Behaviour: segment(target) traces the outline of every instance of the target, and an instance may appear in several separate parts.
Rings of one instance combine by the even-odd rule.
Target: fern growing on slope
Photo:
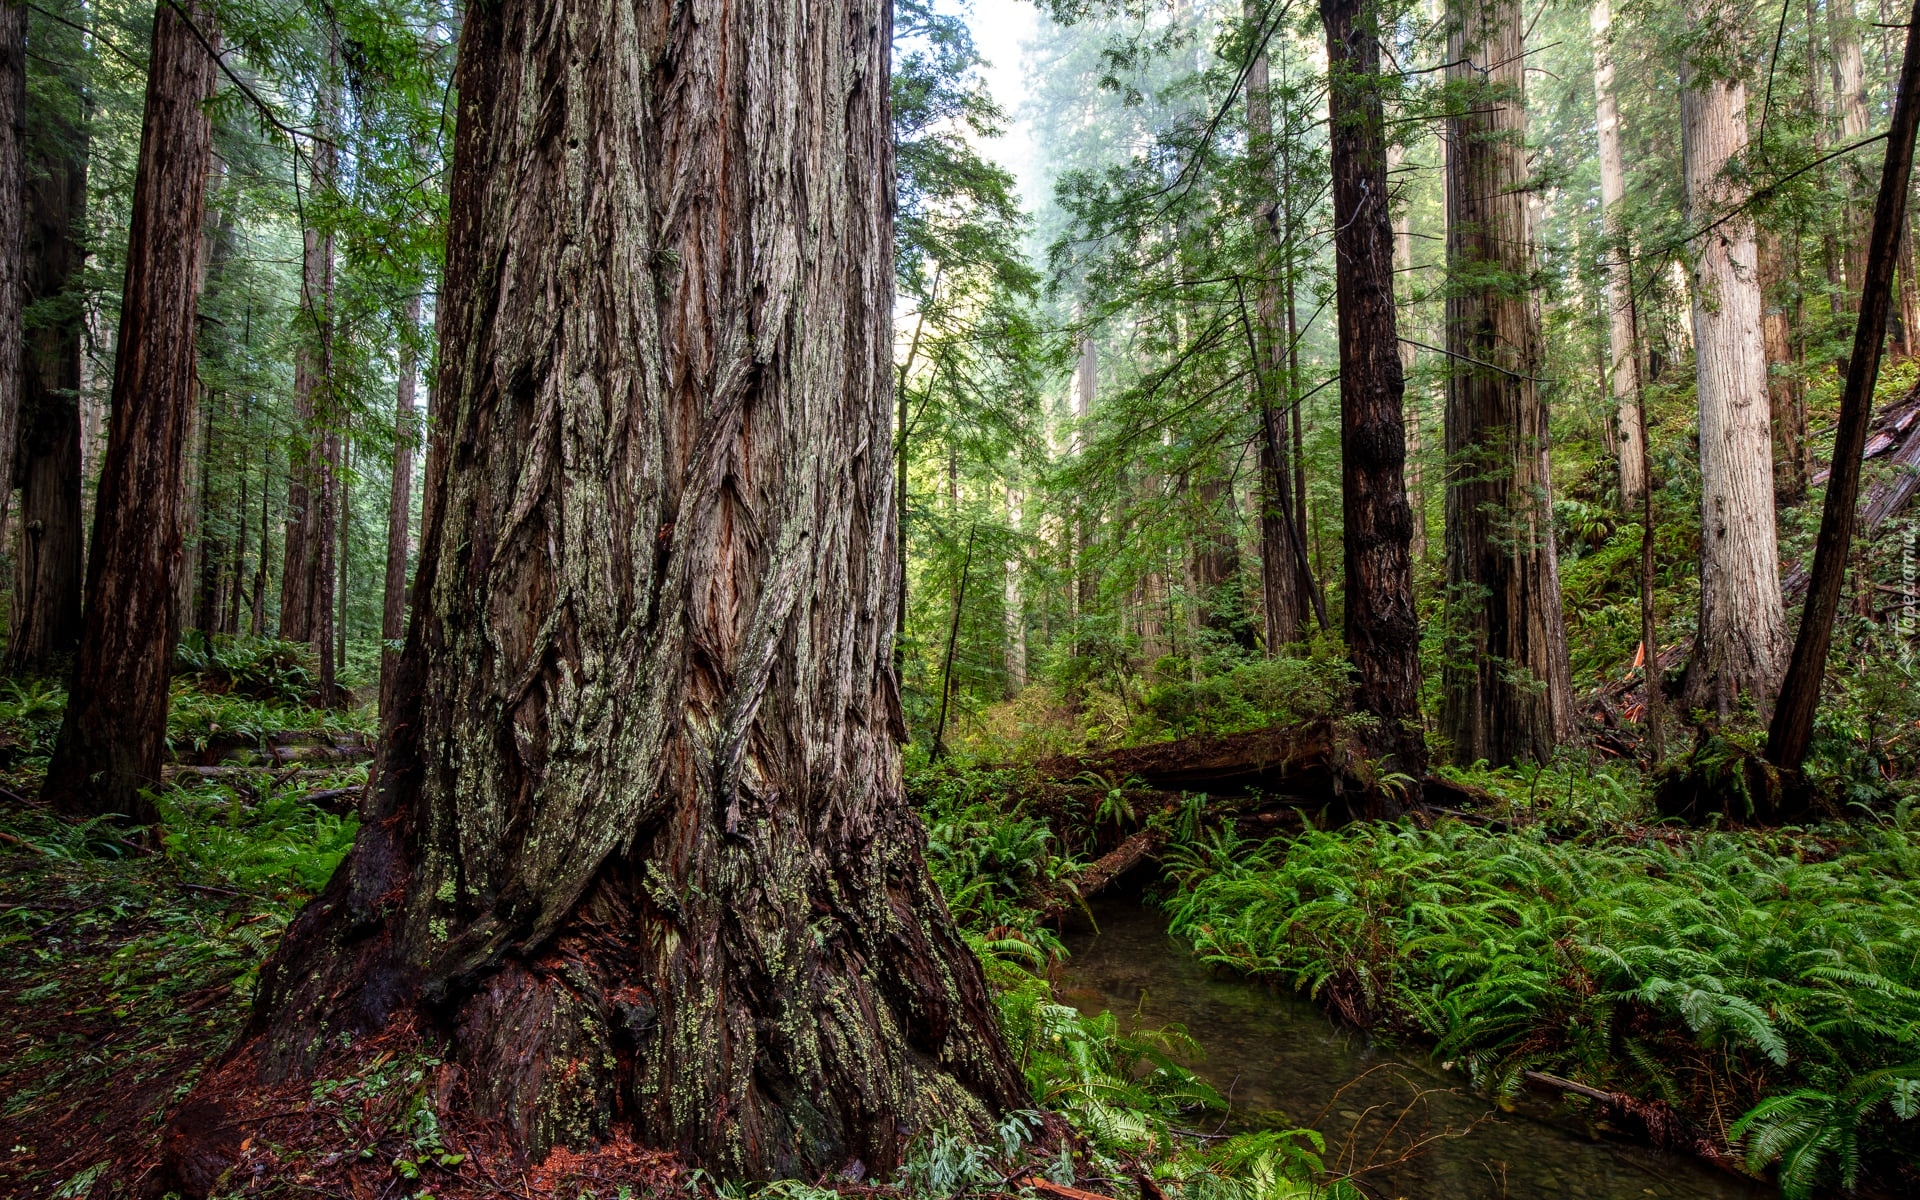
[[[1451,821],[1431,828],[1373,825],[1306,834],[1285,845],[1189,844],[1174,858],[1173,926],[1207,961],[1304,987],[1345,1017],[1429,1037],[1487,1087],[1513,1089],[1527,1069],[1557,1072],[1607,1090],[1666,1100],[1698,1125],[1739,1149],[1756,1169],[1777,1163],[1785,1194],[1799,1196],[1832,1179],[1850,1186],[1868,1160],[1911,1162],[1920,1134],[1920,993],[1920,833],[1904,807],[1889,821],[1849,828],[1837,850],[1828,831],[1775,837],[1713,833],[1671,838],[1587,835],[1557,843],[1536,830],[1494,832]]]

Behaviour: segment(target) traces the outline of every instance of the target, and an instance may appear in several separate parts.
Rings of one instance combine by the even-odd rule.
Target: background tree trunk
[[[1620,147],[1620,119],[1613,87],[1614,73],[1611,54],[1611,16],[1609,0],[1595,0],[1591,12],[1595,60],[1596,122],[1603,219],[1613,246],[1603,291],[1609,317],[1610,383],[1614,403],[1615,437],[1619,458],[1618,470],[1622,512],[1632,513],[1640,508],[1649,477],[1648,454],[1640,408],[1641,381],[1634,325],[1634,299],[1626,283],[1630,256],[1621,211],[1625,196],[1624,168]]]
[[[300,329],[294,352],[294,410],[299,427],[294,445],[290,447],[279,630],[280,638],[312,645],[322,680],[322,701],[331,703],[334,514],[331,501],[334,424],[337,418],[331,392],[331,355],[335,244],[331,233],[319,229],[313,206],[336,185],[337,153],[330,136],[338,121],[338,96],[329,64],[315,103],[307,216],[303,237]]]
[[[1739,207],[1747,198],[1743,187],[1726,173],[1728,164],[1747,149],[1746,91],[1739,81],[1700,77],[1690,66],[1682,77],[1683,160],[1690,227],[1713,226],[1697,240],[1692,276],[1692,320],[1696,352],[1699,452],[1702,480],[1701,595],[1695,657],[1688,670],[1688,699],[1695,706],[1730,716],[1743,693],[1764,711],[1769,708],[1789,649],[1779,582],[1769,416],[1766,406],[1767,376],[1753,221]],[[1697,0],[1690,14],[1699,29],[1714,29],[1720,17],[1712,0]]]
[[[1909,199],[1916,132],[1920,124],[1920,0],[1910,10],[1907,38],[1863,275],[1862,301],[1836,431],[1832,473],[1825,499],[1808,594],[1789,667],[1769,729],[1766,752],[1770,762],[1786,771],[1799,771],[1809,748],[1855,527],[1862,462],[1890,304],[1892,281]]]
[[[1857,19],[1854,0],[1826,0],[1830,51],[1829,60],[1839,147],[1850,145],[1867,135],[1868,119],[1860,23]],[[1846,195],[1841,230],[1845,312],[1858,312],[1864,278],[1872,199],[1871,181],[1865,155],[1849,155],[1838,161]]]
[[[219,1107],[229,1090],[314,1071],[338,1035],[415,1021],[463,1071],[465,1104],[502,1121],[532,1158],[623,1132],[731,1176],[816,1175],[857,1159],[884,1175],[899,1159],[904,1133],[944,1123],[983,1128],[991,1112],[1027,1102],[1022,1078],[999,1038],[986,985],[923,865],[923,830],[903,801],[899,695],[889,644],[897,603],[890,428],[893,394],[888,9],[874,0],[845,0],[806,8],[701,0],[637,25],[632,8],[597,0],[509,0],[470,8],[463,31],[436,420],[430,435],[414,614],[358,843],[324,894],[305,909],[264,970],[249,1040],[190,1102]]]
[[[1005,660],[1007,693],[1010,697],[1018,696],[1026,688],[1028,681],[1028,665],[1025,609],[1022,582],[1022,565],[1018,554],[1006,560],[1004,591],[1006,634]],[[1017,540],[1022,530],[1022,492],[1017,486],[1009,486],[1007,493],[1008,528]]]
[[[1787,292],[1792,286],[1778,235],[1761,229],[1756,236],[1757,265],[1763,310],[1762,338],[1768,373],[1767,380],[1776,506],[1791,506],[1804,500],[1809,484],[1806,468],[1807,416],[1805,398],[1793,344]]]
[[[194,335],[205,184],[211,149],[211,124],[204,104],[213,92],[215,65],[180,9],[165,2],[156,8],[112,393],[112,411],[88,564],[82,634],[64,719],[41,795],[61,811],[89,815],[117,813],[148,823],[156,816],[140,790],[157,782],[166,746],[168,683],[177,622],[183,448],[194,380]],[[205,32],[209,14],[190,3],[185,10]]]
[[[1447,73],[1460,110],[1448,118],[1447,232],[1450,281],[1447,296],[1447,631],[1441,723],[1457,763],[1543,761],[1574,731],[1573,698],[1551,520],[1547,414],[1537,383],[1543,351],[1532,289],[1535,269],[1527,188],[1522,30],[1527,22],[1516,0],[1455,0],[1451,7]]]
[[[21,0],[0,0],[0,464],[9,476],[0,482],[0,529],[4,529],[14,481],[12,474],[21,417],[24,378],[25,304],[28,292],[27,237],[27,86],[26,51],[28,10]]]
[[[1327,36],[1330,79],[1330,162],[1334,210],[1340,380],[1345,604],[1345,635],[1357,675],[1357,707],[1378,719],[1374,747],[1394,770],[1414,780],[1401,799],[1417,802],[1427,754],[1419,707],[1419,634],[1410,571],[1411,512],[1404,487],[1403,390],[1394,306],[1392,228],[1387,202],[1384,118],[1380,93],[1377,17],[1370,0],[1321,0],[1320,9]],[[1397,810],[1400,801],[1384,789],[1373,788],[1363,802],[1371,816]]]
[[[1273,215],[1283,186],[1274,152],[1268,57],[1263,45],[1251,60],[1246,84],[1249,143],[1270,201],[1269,222],[1276,243],[1269,260],[1273,268],[1262,275],[1257,298],[1258,336],[1253,347],[1260,440],[1259,532],[1265,644],[1269,655],[1307,635],[1309,586],[1300,568],[1306,559],[1292,517],[1294,467],[1287,438],[1287,344],[1281,311],[1283,292],[1281,276],[1293,271],[1286,231]],[[1266,9],[1251,0],[1243,6],[1243,16],[1257,38],[1268,32],[1259,26]]]
[[[1412,340],[1401,339],[1399,350],[1404,390],[1404,418],[1407,449],[1406,472],[1408,501],[1414,517],[1410,553],[1415,564],[1425,559],[1427,550],[1426,492],[1423,485],[1421,455],[1421,417],[1418,400],[1419,390],[1411,383],[1417,363],[1417,349]],[[1404,206],[1396,206],[1393,216],[1395,278],[1410,279],[1413,268],[1412,245],[1413,240],[1410,215]],[[1401,170],[1404,152],[1398,144],[1391,144],[1388,151],[1389,194],[1397,194],[1400,190],[1393,177]]]
[[[401,347],[395,423],[395,444],[389,503],[383,603],[380,690],[380,713],[391,712],[394,674],[399,662],[399,651],[394,647],[405,635],[407,568],[410,544],[411,489],[416,422],[415,402],[418,367],[412,342],[403,340]],[[417,335],[421,311],[420,297],[410,296],[405,311],[406,328]]]
[[[43,316],[25,338],[16,477],[22,490],[21,532],[16,551],[14,608],[6,659],[8,673],[49,671],[57,659],[78,648],[83,556],[79,397],[84,306],[77,284],[82,258],[78,236],[85,224],[88,140],[80,119],[81,80],[65,75],[66,92],[54,106],[32,112],[31,168],[25,185],[26,298]]]
[[[1077,455],[1086,442],[1085,425],[1097,401],[1098,379],[1098,350],[1090,335],[1080,337],[1072,397],[1075,422],[1070,451]],[[1074,519],[1071,595],[1072,614],[1076,624],[1074,637],[1079,637],[1077,624],[1079,617],[1093,607],[1096,583],[1084,560],[1092,538],[1093,510],[1091,505],[1085,505]]]

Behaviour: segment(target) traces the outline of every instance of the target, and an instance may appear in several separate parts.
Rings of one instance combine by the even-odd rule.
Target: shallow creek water
[[[1593,1137],[1576,1118],[1556,1117],[1553,1105],[1524,1099],[1520,1111],[1504,1112],[1466,1088],[1465,1079],[1417,1051],[1376,1046],[1366,1036],[1335,1028],[1312,1002],[1287,991],[1213,972],[1167,933],[1165,915],[1126,894],[1111,894],[1092,903],[1099,932],[1083,929],[1067,938],[1071,952],[1056,992],[1085,1013],[1113,1010],[1127,1029],[1182,1025],[1203,1052],[1187,1065],[1209,1081],[1233,1106],[1222,1129],[1311,1126],[1324,1134],[1329,1168],[1352,1172],[1369,1196],[1415,1200],[1758,1200],[1778,1193],[1686,1157]]]

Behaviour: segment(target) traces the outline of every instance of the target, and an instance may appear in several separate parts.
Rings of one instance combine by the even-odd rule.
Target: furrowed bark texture
[[[1390,768],[1417,780],[1425,772],[1426,750],[1419,708],[1418,628],[1410,572],[1411,511],[1404,488],[1403,393],[1392,282],[1393,238],[1387,199],[1384,123],[1380,87],[1377,12],[1368,0],[1322,0],[1320,10],[1327,35],[1330,77],[1330,157],[1334,210],[1340,380],[1345,604],[1345,635],[1356,672],[1358,706],[1378,719],[1373,746],[1389,759]],[[1397,806],[1390,796],[1376,788],[1367,802],[1377,816]],[[1407,798],[1418,801],[1417,783]]]
[[[1682,94],[1683,157],[1690,226],[1708,226],[1694,247],[1692,320],[1696,351],[1699,455],[1702,479],[1701,597],[1696,654],[1689,668],[1688,699],[1692,705],[1729,716],[1744,694],[1763,710],[1769,708],[1789,651],[1778,569],[1766,363],[1753,222],[1739,207],[1747,196],[1726,170],[1747,144],[1745,88],[1740,82],[1702,77],[1689,69]],[[1709,4],[1695,9],[1696,25],[1710,26],[1715,17]]]
[[[177,575],[182,559],[179,501],[187,420],[194,383],[194,338],[205,183],[211,148],[211,124],[203,105],[212,92],[216,65],[179,10],[169,3],[156,7],[144,117],[134,192],[107,448],[99,488],[87,572],[82,633],[65,714],[42,794],[57,809],[76,814],[118,813],[146,823],[156,818],[141,789],[159,782],[166,741],[169,672],[177,627]],[[211,23],[206,10],[187,5],[202,31]]]
[[[391,473],[383,602],[382,639],[389,648],[405,636],[407,566],[410,544],[411,494],[416,423],[415,405],[418,365],[411,342],[401,347],[395,422],[395,450]],[[380,712],[390,712],[399,657],[398,649],[383,648],[381,657]],[[406,308],[407,329],[418,330],[421,303],[417,295],[410,298]]]
[[[22,492],[13,616],[6,658],[8,673],[45,671],[78,647],[81,615],[82,557],[80,423],[82,300],[74,286],[82,260],[77,235],[85,217],[87,137],[64,110],[36,111],[25,199],[26,243],[26,298],[43,315],[25,336],[21,404],[21,433],[14,475]],[[78,79],[65,79],[75,88],[69,100],[78,103]]]
[[[873,0],[636,8],[603,0],[510,0],[470,8],[463,31],[441,361],[409,637],[359,844],[266,966],[248,1052],[269,1080],[313,1070],[328,1038],[417,1013],[464,1069],[468,1104],[503,1121],[532,1156],[626,1132],[734,1176],[811,1175],[855,1158],[888,1170],[908,1136],[940,1122],[975,1125],[1026,1098],[979,972],[925,869],[922,829],[902,800],[899,701],[890,658],[896,583],[890,452],[892,271],[887,9]]]
[[[1455,0],[1450,13],[1449,80],[1458,90],[1463,111],[1449,117],[1446,195],[1449,277],[1446,307],[1448,351],[1446,434],[1448,482],[1446,500],[1447,638],[1441,723],[1457,763],[1545,761],[1574,728],[1573,700],[1551,518],[1547,411],[1537,383],[1542,355],[1539,316],[1532,297],[1534,266],[1527,189],[1522,31],[1526,23],[1517,0]]]
[[[1611,16],[1609,0],[1595,0],[1590,17],[1594,37],[1597,138],[1603,217],[1614,245],[1603,291],[1609,314],[1610,383],[1613,398],[1622,512],[1631,513],[1640,507],[1648,481],[1648,452],[1640,410],[1640,365],[1636,353],[1635,309],[1629,281],[1630,255],[1619,213],[1625,197],[1624,167],[1620,147],[1620,117],[1613,89],[1614,73],[1611,57]]]

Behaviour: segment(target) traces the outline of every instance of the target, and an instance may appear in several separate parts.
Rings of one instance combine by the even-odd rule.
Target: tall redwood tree
[[[5,662],[8,672],[44,672],[79,646],[82,585],[82,489],[79,398],[84,305],[79,290],[87,185],[88,136],[80,112],[83,82],[77,69],[53,71],[33,107],[24,206],[26,233],[26,299],[38,316],[25,335],[16,476],[23,498],[15,545],[15,588]],[[60,42],[40,50],[47,59],[78,57],[78,39],[66,27],[47,21]]]
[[[887,1171],[909,1133],[942,1123],[975,1125],[1027,1097],[997,1031],[985,982],[925,869],[922,828],[903,800],[895,630],[889,10],[881,0],[835,0],[808,7],[699,0],[644,12],[605,0],[505,0],[469,8],[462,36],[441,352],[411,622],[357,847],[264,968],[255,1020],[176,1124],[170,1161],[184,1186],[206,1187],[216,1161],[192,1130],[229,1131],[236,1091],[306,1076],[345,1035],[412,1025],[463,1069],[463,1105],[503,1123],[530,1156],[623,1134],[733,1175],[813,1174],[854,1160]]]
[[[1450,0],[1447,79],[1457,95],[1448,128],[1446,205],[1449,270],[1446,310],[1449,369],[1446,394],[1447,504],[1446,541],[1448,646],[1441,718],[1456,763],[1545,761],[1574,731],[1573,696],[1552,526],[1547,408],[1538,382],[1544,357],[1537,300],[1525,132],[1524,14],[1518,0]]]
[[[1356,671],[1358,707],[1376,719],[1373,748],[1385,767],[1412,780],[1397,794],[1417,802],[1427,755],[1419,708],[1419,629],[1413,601],[1410,554],[1413,519],[1403,480],[1406,454],[1402,377],[1393,289],[1394,240],[1389,205],[1377,4],[1370,0],[1320,0],[1329,53],[1330,156],[1334,210],[1340,380],[1345,579],[1345,636]],[[1376,787],[1365,804],[1374,816],[1398,807],[1393,793]]]
[[[79,815],[117,813],[147,823],[156,818],[144,789],[158,782],[166,746],[169,671],[177,634],[178,579],[182,558],[180,499],[187,420],[192,410],[196,315],[205,189],[213,137],[206,102],[213,93],[216,66],[202,38],[211,25],[204,8],[165,0],[156,7],[112,389],[108,443],[98,493],[86,580],[82,633],[64,718],[42,793],[56,808]]]

